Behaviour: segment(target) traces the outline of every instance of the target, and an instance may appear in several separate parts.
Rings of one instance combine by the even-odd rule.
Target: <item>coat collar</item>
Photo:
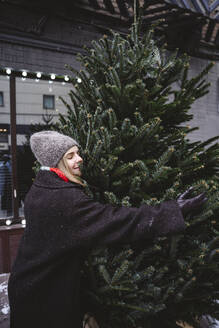
[[[73,188],[83,188],[81,185],[73,182],[68,182],[64,181],[55,173],[50,171],[46,171],[40,170],[37,174],[35,179],[33,183],[36,186],[50,189]]]

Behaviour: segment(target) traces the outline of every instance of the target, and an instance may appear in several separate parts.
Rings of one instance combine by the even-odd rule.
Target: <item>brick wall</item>
[[[65,64],[68,64],[78,69],[80,65],[76,61],[75,55],[73,52],[69,54],[58,51],[53,50],[41,49],[40,48],[23,45],[11,44],[7,42],[0,41],[0,66],[5,67],[10,67],[18,70],[22,69],[26,69],[32,71],[41,71],[46,73],[67,74],[70,72],[65,68]]]

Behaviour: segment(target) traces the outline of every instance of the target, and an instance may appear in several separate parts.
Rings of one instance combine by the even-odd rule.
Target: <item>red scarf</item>
[[[60,178],[66,182],[69,182],[69,180],[60,169],[56,168],[50,168],[50,172],[51,171],[57,174]]]

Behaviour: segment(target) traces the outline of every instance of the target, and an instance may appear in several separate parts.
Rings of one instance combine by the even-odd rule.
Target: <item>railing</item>
[[[7,273],[11,271],[11,268],[16,256],[20,240],[22,236],[24,230],[24,226],[20,224],[15,224],[9,227],[5,226],[0,226],[0,273]]]

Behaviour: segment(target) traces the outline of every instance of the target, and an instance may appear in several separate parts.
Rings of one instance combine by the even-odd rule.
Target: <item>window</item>
[[[55,109],[55,99],[54,95],[43,95],[43,108],[46,109]]]
[[[4,99],[3,92],[0,91],[0,106],[4,106]]]
[[[7,134],[3,132],[1,132],[1,130],[2,130],[4,129],[0,129],[0,139],[0,143],[8,143],[8,134]]]
[[[9,149],[8,140],[8,134],[4,132],[1,131],[3,130],[3,131],[6,129],[2,129],[0,128],[0,154],[3,155],[3,153],[1,151],[7,151]],[[2,158],[1,158],[2,156],[0,156],[0,160],[2,160]],[[0,175],[0,180],[1,180],[1,176]],[[1,162],[0,165],[1,167]],[[1,185],[1,181],[0,182]]]

